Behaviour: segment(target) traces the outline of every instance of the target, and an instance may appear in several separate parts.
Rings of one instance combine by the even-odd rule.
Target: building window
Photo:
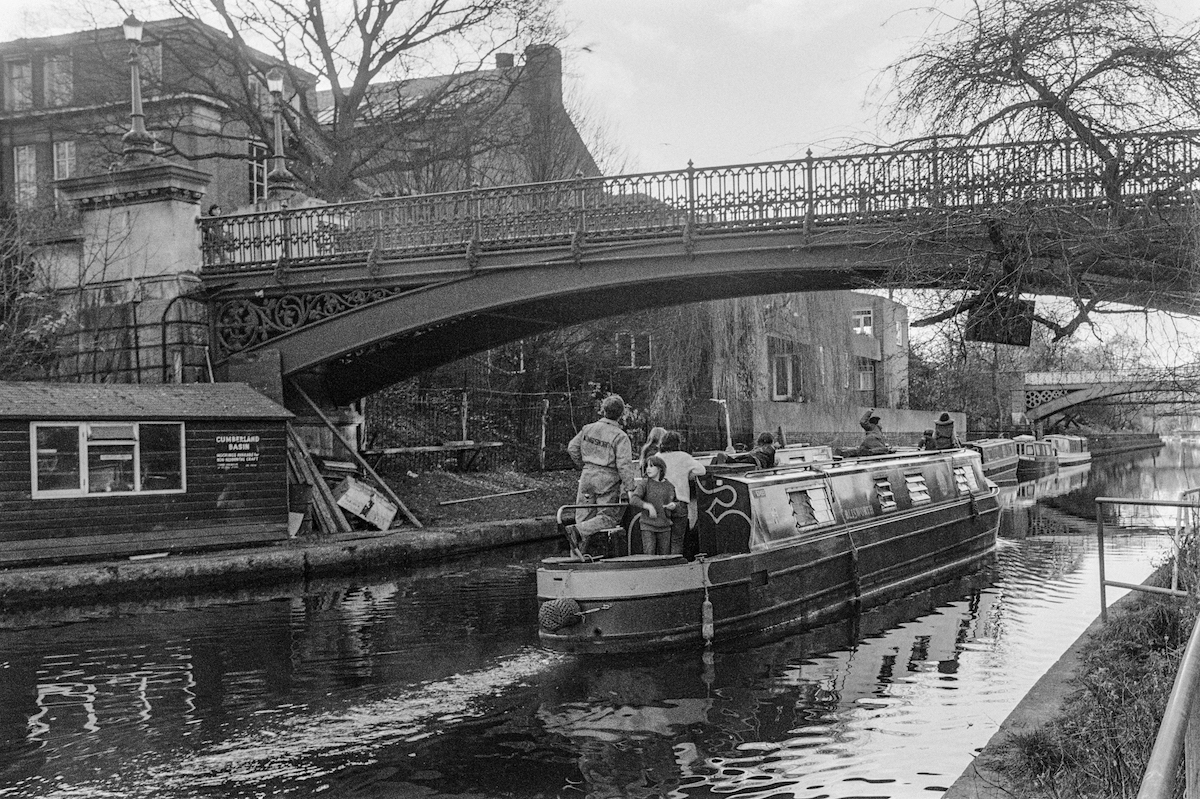
[[[44,71],[43,76],[45,105],[49,107],[56,107],[69,105],[72,101],[73,91],[73,67],[71,55],[67,53],[48,55],[44,61]]]
[[[853,311],[851,315],[853,333],[873,336],[873,313],[871,309],[861,310]]]
[[[15,199],[18,204],[29,204],[36,201],[38,192],[37,178],[36,145],[22,145],[14,148],[13,152],[14,164],[14,173]]]
[[[803,382],[801,376],[801,360],[798,344],[789,340],[769,336],[768,341],[769,377],[771,385],[771,400],[779,401],[803,400]]]
[[[55,181],[73,177],[76,170],[76,150],[74,141],[61,141],[54,143],[54,155],[53,174]]]
[[[857,363],[857,389],[860,391],[874,391],[875,387],[875,362],[868,358],[860,357],[856,359]]]
[[[15,111],[24,110],[32,107],[32,65],[30,59],[21,59],[5,61],[4,105],[5,111]]]
[[[616,352],[617,366],[621,368],[650,369],[652,361],[652,345],[650,333],[621,332],[616,335]]]
[[[269,160],[269,150],[265,145],[254,142],[250,142],[248,146],[249,164],[249,196],[252,203],[267,199],[267,179]]]
[[[897,348],[904,348],[904,327],[899,319],[894,322],[895,337],[895,341]]]
[[[31,424],[32,498],[71,497],[76,496],[181,492],[185,490],[184,449],[184,425],[180,423],[35,423]]]

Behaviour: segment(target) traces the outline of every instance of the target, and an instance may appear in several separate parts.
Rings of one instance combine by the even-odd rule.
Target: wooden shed
[[[0,564],[240,546],[287,538],[288,502],[286,426],[293,414],[241,383],[162,385],[34,383],[0,382]]]

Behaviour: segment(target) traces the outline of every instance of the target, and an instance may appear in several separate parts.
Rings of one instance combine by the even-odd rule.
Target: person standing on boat
[[[651,429],[646,441],[643,445],[640,454],[639,469],[642,474],[646,475],[646,465],[648,458],[658,453],[663,436],[667,433],[667,429],[657,426]]]
[[[615,504],[621,502],[635,486],[635,471],[630,438],[618,422],[626,407],[620,395],[610,394],[601,403],[602,418],[583,427],[569,443],[568,453],[576,468],[581,470],[577,491],[576,504]],[[621,508],[598,508],[590,511],[579,509],[576,516],[576,523],[567,528],[568,535],[581,551],[585,550],[587,537],[600,530],[620,526]]]
[[[935,423],[935,449],[940,450],[953,449],[961,447],[961,443],[955,433],[955,424],[953,420],[947,412],[943,412]]]
[[[881,425],[881,419],[873,408],[863,414],[859,423],[865,433],[857,454],[864,456],[888,454],[891,450],[883,433]]]
[[[918,449],[926,451],[935,450],[936,448],[936,440],[933,428],[925,430],[921,439],[918,445]]]
[[[629,497],[630,504],[641,509],[640,525],[643,554],[652,555],[670,555],[673,525],[672,512],[678,510],[674,486],[665,479],[666,463],[657,455],[651,455],[645,461],[646,481],[640,481]]]
[[[665,464],[665,478],[674,486],[677,506],[674,512],[674,521],[672,529],[670,554],[684,554],[684,540],[687,534],[695,525],[698,518],[698,511],[696,503],[692,501],[690,479],[704,475],[707,468],[688,453],[680,451],[681,439],[678,432],[670,431],[664,435],[658,456]]]

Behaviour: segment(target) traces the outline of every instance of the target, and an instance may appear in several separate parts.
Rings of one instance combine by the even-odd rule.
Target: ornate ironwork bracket
[[[377,237],[376,243],[368,253],[366,261],[366,270],[368,275],[373,277],[378,276],[380,271],[381,247]]]
[[[214,321],[219,357],[223,357],[249,349],[318,321],[391,297],[398,293],[396,289],[375,288],[340,292],[321,292],[288,294],[272,297],[257,296],[232,299],[222,303],[216,309]]]
[[[276,261],[273,268],[273,278],[275,282],[281,284],[286,283],[287,279],[287,262],[285,257],[281,255]]]

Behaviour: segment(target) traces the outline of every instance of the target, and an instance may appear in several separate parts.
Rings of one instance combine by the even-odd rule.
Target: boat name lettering
[[[851,507],[847,508],[844,508],[844,515],[848,520],[864,518],[871,515],[871,508],[867,507]]]

